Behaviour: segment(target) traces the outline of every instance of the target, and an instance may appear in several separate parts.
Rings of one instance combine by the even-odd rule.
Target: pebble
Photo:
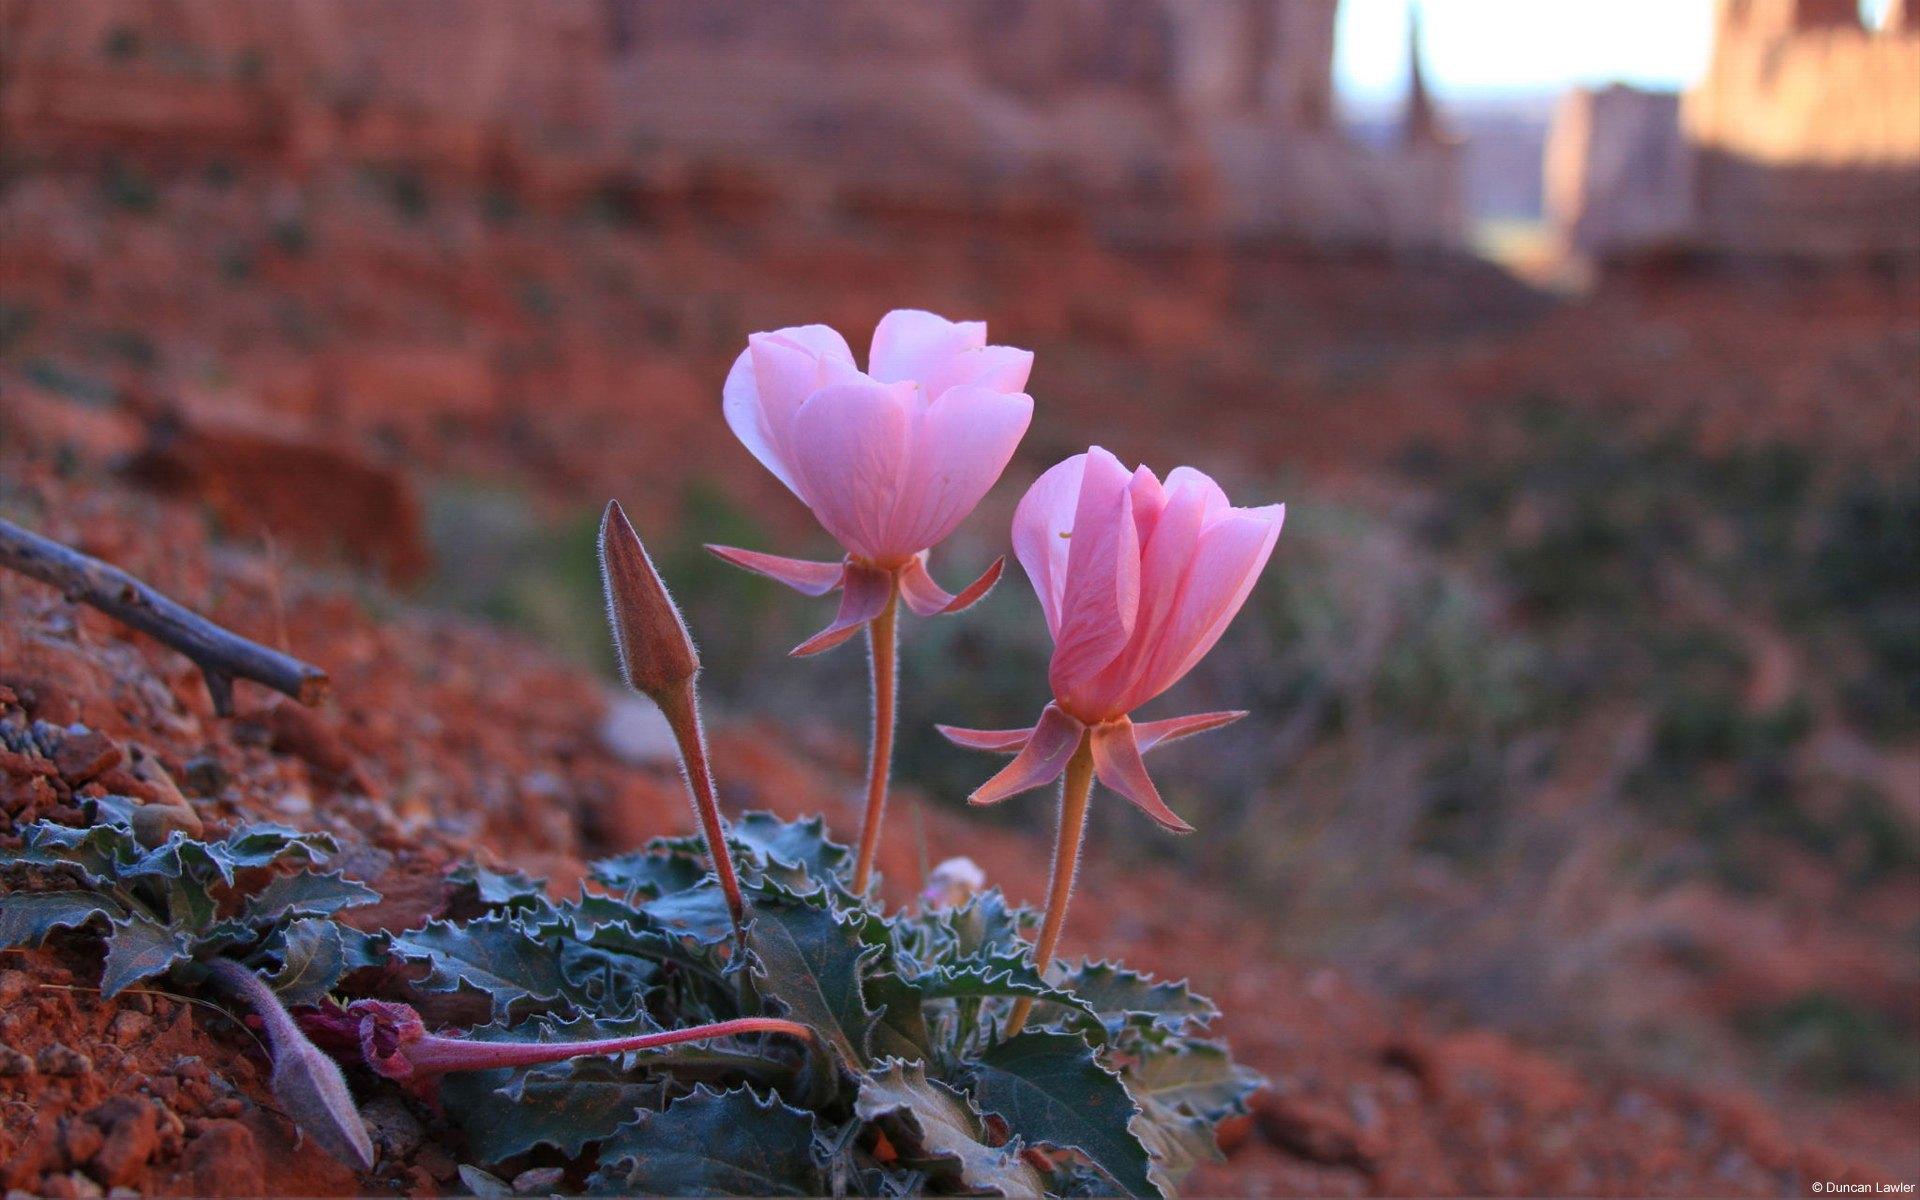
[[[43,1048],[36,1057],[36,1065],[43,1074],[58,1076],[77,1076],[86,1074],[93,1069],[93,1062],[86,1056],[58,1041]]]
[[[34,1062],[26,1055],[10,1047],[0,1047],[0,1077],[16,1077],[30,1074],[34,1069]]]
[[[369,1135],[381,1152],[379,1157],[387,1162],[408,1158],[426,1137],[424,1127],[401,1100],[384,1095],[361,1107],[360,1114]]]
[[[603,747],[617,759],[630,765],[640,766],[677,761],[676,743],[669,725],[658,707],[650,701],[625,693],[611,694],[598,733]]]
[[[104,1144],[105,1137],[98,1127],[85,1120],[74,1118],[63,1122],[61,1132],[61,1147],[67,1163],[71,1166],[79,1167],[89,1162]]]
[[[515,1176],[510,1185],[515,1193],[520,1195],[550,1194],[565,1176],[565,1169],[558,1167],[545,1167],[526,1170]]]
[[[217,757],[207,754],[189,759],[183,766],[184,779],[189,789],[202,797],[217,798],[230,783],[230,775]]]
[[[29,991],[33,982],[26,972],[14,969],[4,971],[0,971],[0,1006],[11,1006]]]
[[[108,1028],[108,1036],[116,1043],[124,1047],[130,1045],[145,1035],[150,1030],[152,1022],[149,1017],[134,1011],[122,1011],[115,1016]]]

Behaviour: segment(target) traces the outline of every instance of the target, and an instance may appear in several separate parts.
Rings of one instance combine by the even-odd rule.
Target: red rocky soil
[[[50,402],[26,410],[0,447],[1,505],[9,516],[126,568],[235,629],[323,665],[334,678],[331,700],[309,711],[243,683],[236,717],[216,719],[195,670],[178,656],[24,578],[0,575],[0,720],[16,732],[42,721],[43,741],[0,754],[0,805],[9,827],[43,817],[79,819],[78,798],[105,786],[155,797],[176,788],[210,829],[262,817],[335,833],[347,847],[347,866],[389,897],[368,919],[400,925],[424,920],[446,900],[443,871],[469,856],[572,883],[587,858],[685,828],[690,818],[672,765],[621,762],[598,732],[610,696],[601,682],[496,629],[406,606],[354,576],[326,575],[208,538],[198,509],[109,483],[102,468],[128,431],[100,412]],[[1111,955],[1165,975],[1187,975],[1227,1013],[1220,1030],[1274,1085],[1228,1134],[1229,1162],[1193,1180],[1195,1194],[1805,1194],[1809,1181],[1910,1179],[1902,1111],[1840,1112],[1790,1126],[1750,1098],[1622,1074],[1524,1047],[1495,1032],[1442,1029],[1331,971],[1277,957],[1259,915],[1234,906],[1230,881],[1199,881],[1158,866],[1119,871],[1096,859],[1085,871],[1065,952]],[[95,1196],[119,1187],[163,1195],[433,1193],[458,1190],[458,1152],[429,1113],[367,1078],[354,1081],[382,1152],[376,1172],[361,1179],[295,1138],[272,1104],[253,1038],[205,1006],[144,990],[110,1003],[91,991],[98,951],[85,935],[58,935],[48,949],[0,957],[0,1157],[5,1188],[57,1196]],[[716,755],[729,807],[827,813],[836,829],[851,829],[858,751],[803,752],[764,724],[719,714]],[[926,804],[927,834],[936,854],[970,853],[1016,898],[1035,899],[1045,883],[1042,841]],[[905,820],[895,822],[882,860],[896,901],[913,893],[917,855]]]

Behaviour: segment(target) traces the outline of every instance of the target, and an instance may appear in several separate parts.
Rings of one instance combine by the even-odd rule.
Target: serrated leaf
[[[273,823],[257,823],[236,829],[220,842],[208,843],[208,849],[228,871],[269,866],[284,860],[296,860],[311,863],[320,861],[338,852],[338,843],[331,835],[316,832],[306,833]]]
[[[489,994],[495,1019],[504,1017],[520,999],[548,1003],[560,997],[566,987],[557,939],[546,938],[537,930],[509,916],[491,916],[460,925],[439,921],[394,936],[391,951],[409,961],[429,963],[430,972],[418,986],[427,991],[454,991],[465,985]]]
[[[339,926],[328,920],[307,918],[291,922],[284,931],[280,949],[281,967],[267,980],[284,1005],[293,1006],[318,1003],[334,986],[347,968],[347,954]]]
[[[732,825],[729,838],[764,863],[772,862],[803,870],[812,880],[824,883],[839,874],[852,853],[848,848],[832,841],[826,836],[824,818],[820,816],[788,822],[767,811],[754,811],[746,814]]]
[[[468,864],[457,869],[448,876],[448,882],[456,887],[472,887],[478,900],[488,907],[538,912],[549,904],[544,881],[518,872],[500,872],[475,864]]]
[[[39,946],[52,931],[58,928],[76,928],[103,914],[111,920],[123,917],[126,909],[110,896],[85,891],[57,891],[53,892],[12,892],[0,897],[0,948]]]
[[[940,1082],[926,1078],[923,1066],[891,1058],[861,1077],[855,1104],[856,1116],[868,1123],[890,1117],[896,1124],[895,1135],[905,1132],[907,1145],[895,1140],[903,1156],[950,1164],[966,1187],[1012,1197],[1039,1196],[1046,1190],[1038,1173],[1021,1158],[1018,1142],[998,1147],[987,1146],[983,1114],[961,1093]]]
[[[597,882],[617,892],[655,899],[692,888],[707,876],[706,868],[692,855],[654,850],[643,850],[595,862],[590,866],[590,876]]]
[[[965,906],[943,912],[941,921],[953,940],[955,958],[962,959],[1015,955],[1024,956],[1031,952],[1020,932],[1037,921],[1030,910],[1009,907],[999,888],[991,888],[974,896]]]
[[[942,966],[917,976],[909,981],[926,999],[977,999],[1013,997],[1033,997],[1055,1011],[1079,1013],[1086,1027],[1081,1033],[1097,1043],[1104,1041],[1105,1032],[1092,1012],[1073,995],[1043,985],[1029,960],[1013,961],[997,959]]]
[[[459,1177],[473,1195],[484,1200],[503,1200],[514,1195],[512,1187],[505,1181],[490,1173],[468,1164],[461,1164],[458,1169]]]
[[[982,1108],[1005,1119],[1012,1133],[1031,1143],[1044,1143],[1081,1152],[1130,1196],[1154,1196],[1161,1193],[1149,1175],[1151,1160],[1147,1149],[1133,1130],[1141,1112],[1119,1077],[1100,1065],[1093,1050],[1079,1035],[1034,1029],[990,1047],[974,1066],[974,1093]]]
[[[810,1026],[848,1065],[857,1068],[867,1062],[868,1035],[878,1015],[865,1004],[861,978],[864,964],[880,950],[862,942],[856,930],[825,908],[793,901],[755,898],[747,940],[754,957],[754,977],[762,993],[778,1001],[789,1018]]]
[[[110,998],[134,982],[167,971],[174,963],[188,958],[188,943],[184,934],[162,925],[139,913],[130,913],[113,921],[107,940],[107,953],[101,974],[101,988],[103,995]]]
[[[589,1143],[609,1136],[645,1105],[657,1103],[663,1087],[658,1081],[624,1071],[617,1060],[603,1056],[526,1069],[450,1073],[441,1082],[443,1104],[467,1138],[469,1150],[479,1160],[495,1164],[543,1145],[556,1147],[571,1158]],[[508,1029],[490,1028],[475,1031],[476,1040],[520,1043],[596,1039],[657,1031],[658,1025],[640,1013],[611,1022],[587,1018],[564,1022],[541,1018]]]
[[[24,830],[20,851],[0,850],[0,866],[25,866],[69,869],[91,884],[102,884],[112,882],[125,866],[138,860],[144,852],[135,839],[130,828],[114,824],[98,824],[82,829],[39,820]]]
[[[893,972],[880,970],[867,976],[863,984],[865,998],[879,1007],[880,1015],[870,1034],[869,1041],[872,1053],[878,1057],[894,1057],[910,1061],[925,1061],[933,1058],[932,1039],[923,1011],[923,998],[920,992]]]
[[[156,877],[169,881],[197,884],[202,890],[215,879],[232,884],[232,870],[209,844],[192,838],[183,831],[174,830],[161,845],[148,851],[136,860],[121,867],[118,872],[120,879]]]
[[[587,1181],[590,1195],[722,1196],[814,1196],[826,1192],[814,1148],[817,1126],[812,1113],[788,1106],[772,1095],[761,1098],[745,1087],[719,1093],[703,1086],[660,1112],[643,1113],[601,1147],[602,1168]]]
[[[1220,1015],[1211,1001],[1192,992],[1185,981],[1165,981],[1103,961],[1088,961],[1076,965],[1057,963],[1047,972],[1048,983],[1077,997],[1102,1020],[1109,1032],[1117,1034],[1124,1025],[1137,1022],[1149,1024],[1174,1034],[1196,1033]]]
[[[703,946],[717,945],[733,935],[732,921],[723,892],[716,881],[709,879],[692,888],[672,893],[641,905],[639,909],[654,927],[672,936],[688,938]]]
[[[380,899],[380,894],[362,883],[348,879],[338,872],[322,874],[308,870],[275,878],[256,894],[247,907],[244,919],[254,923],[267,924],[289,915],[327,915],[340,909],[371,903]]]
[[[1152,1048],[1127,1065],[1123,1073],[1129,1091],[1143,1106],[1151,1103],[1216,1122],[1245,1109],[1245,1099],[1262,1084],[1259,1076],[1233,1063],[1224,1046],[1217,1043],[1189,1040]]]

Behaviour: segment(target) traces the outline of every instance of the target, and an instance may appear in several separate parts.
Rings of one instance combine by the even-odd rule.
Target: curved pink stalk
[[[617,1038],[580,1041],[533,1043],[484,1042],[422,1033],[418,1039],[403,1044],[400,1051],[415,1075],[532,1066],[580,1057],[604,1055],[651,1049],[685,1042],[756,1033],[782,1033],[804,1038],[812,1036],[809,1027],[777,1018],[744,1018],[702,1026]]]

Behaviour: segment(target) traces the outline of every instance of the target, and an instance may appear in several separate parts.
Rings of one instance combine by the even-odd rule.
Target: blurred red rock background
[[[731,440],[718,384],[748,332],[823,320],[859,344],[886,309],[926,306],[1034,349],[1035,428],[1003,485],[944,553],[951,579],[1004,550],[1006,517],[1027,480],[1091,439],[1160,468],[1193,461],[1236,489],[1290,501],[1289,532],[1248,613],[1181,697],[1254,715],[1164,770],[1170,798],[1203,833],[1175,844],[1116,807],[1097,817],[1095,856],[1107,864],[1075,952],[1157,952],[1156,966],[1224,991],[1232,1035],[1276,1081],[1258,1150],[1205,1179],[1210,1190],[1804,1192],[1817,1143],[1844,1169],[1895,1180],[1920,1178],[1920,16],[1899,0],[1872,30],[1838,0],[1725,0],[1705,78],[1686,95],[1578,90],[1540,108],[1452,110],[1416,73],[1404,103],[1360,127],[1338,105],[1332,75],[1335,0],[0,0],[0,513],[160,572],[184,599],[260,622],[346,683],[324,723],[349,731],[300,776],[316,819],[415,796],[394,825],[565,875],[680,818],[669,783],[639,796],[611,781],[647,727],[609,716],[591,521],[609,495],[633,509],[703,639],[738,789],[848,826],[864,716],[864,662],[786,662],[810,606],[706,561],[700,541],[821,550],[800,507]],[[961,814],[981,764],[927,736],[932,721],[1022,719],[1043,693],[1045,634],[1016,579],[966,619],[912,625],[902,767],[918,796],[889,831],[894,891],[973,837],[1004,847],[1005,882],[1030,891],[1044,855],[1040,805]],[[0,587],[0,682],[72,721],[148,668],[62,626],[39,593]],[[512,749],[511,707],[472,679],[531,674],[511,695],[543,708],[537,747]],[[216,740],[211,720],[186,732],[150,697],[114,735]],[[1169,930],[1167,907],[1192,904],[1200,931]]]

